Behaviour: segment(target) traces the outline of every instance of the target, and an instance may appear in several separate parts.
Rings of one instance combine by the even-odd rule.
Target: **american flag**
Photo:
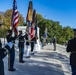
[[[14,0],[13,5],[12,18],[11,22],[12,28],[12,29],[15,33],[16,34],[18,35],[18,30],[17,29],[19,21],[19,17],[17,7],[16,0]]]

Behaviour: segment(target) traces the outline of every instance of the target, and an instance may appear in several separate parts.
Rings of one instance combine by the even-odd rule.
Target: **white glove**
[[[7,44],[11,49],[13,47],[13,43],[11,42],[7,43]]]

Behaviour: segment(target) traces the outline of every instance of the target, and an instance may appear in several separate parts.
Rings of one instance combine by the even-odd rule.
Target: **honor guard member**
[[[67,47],[66,50],[68,52],[70,52],[70,63],[72,71],[72,75],[76,75],[76,29],[74,29],[74,38],[68,41]]]
[[[9,53],[13,45],[12,41],[11,43],[10,41],[4,48],[0,48],[0,75],[5,75],[4,72],[4,65],[3,61],[4,57],[8,54],[6,53]]]
[[[14,67],[15,56],[15,52],[14,43],[13,46],[10,51],[8,55],[8,70],[11,71],[15,71],[16,69]],[[15,43],[16,35],[14,38],[12,35],[12,30],[8,30],[8,33],[6,37],[8,43],[11,42]]]
[[[19,45],[18,43],[19,51],[19,61],[20,63],[24,63],[26,61],[23,60],[24,48],[24,44],[25,40],[24,42],[24,36],[22,35],[22,31],[20,29],[19,33],[19,37],[18,35],[19,39]]]
[[[35,53],[32,51],[34,50],[35,38],[35,30],[33,26],[31,29],[31,53]]]
[[[35,34],[34,39],[34,50],[37,50],[37,42],[38,38],[37,34]]]
[[[28,38],[28,34],[29,35],[27,31],[26,32],[25,36],[26,42],[26,58],[30,58],[30,43]]]

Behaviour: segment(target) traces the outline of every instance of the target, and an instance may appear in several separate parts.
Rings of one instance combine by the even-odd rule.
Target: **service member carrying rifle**
[[[6,56],[8,52],[9,53],[13,45],[12,41],[11,43],[10,41],[7,45],[6,44],[4,48],[0,48],[0,75],[5,75],[4,72],[4,65],[3,60]]]
[[[8,55],[8,70],[11,71],[15,71],[16,69],[14,67],[15,55],[15,48],[13,47],[15,47],[13,43],[13,46],[10,51]],[[8,43],[11,42],[15,43],[16,35],[13,37],[12,34],[12,30],[8,30],[8,33],[6,37]]]

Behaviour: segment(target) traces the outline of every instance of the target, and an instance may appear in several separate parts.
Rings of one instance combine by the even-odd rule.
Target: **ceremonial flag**
[[[12,27],[12,30],[16,33],[14,34],[18,35],[18,30],[17,29],[19,21],[19,17],[17,7],[16,0],[14,0],[13,4],[12,17],[11,23]]]
[[[28,10],[26,18],[26,21],[31,22],[32,22],[32,12],[33,8],[32,5],[32,1],[29,2]]]
[[[32,23],[36,22],[36,10],[34,8],[32,18]]]
[[[36,10],[34,8],[33,12],[32,21],[32,23],[34,23],[35,35],[36,37],[37,33],[37,19]]]
[[[28,10],[26,18],[28,28],[29,36],[28,35],[29,39],[30,41],[31,39],[31,29],[32,21],[32,17],[33,11],[32,13],[33,7],[32,1],[29,2]]]
[[[32,26],[31,31],[31,39],[33,39],[35,35],[35,30]]]

